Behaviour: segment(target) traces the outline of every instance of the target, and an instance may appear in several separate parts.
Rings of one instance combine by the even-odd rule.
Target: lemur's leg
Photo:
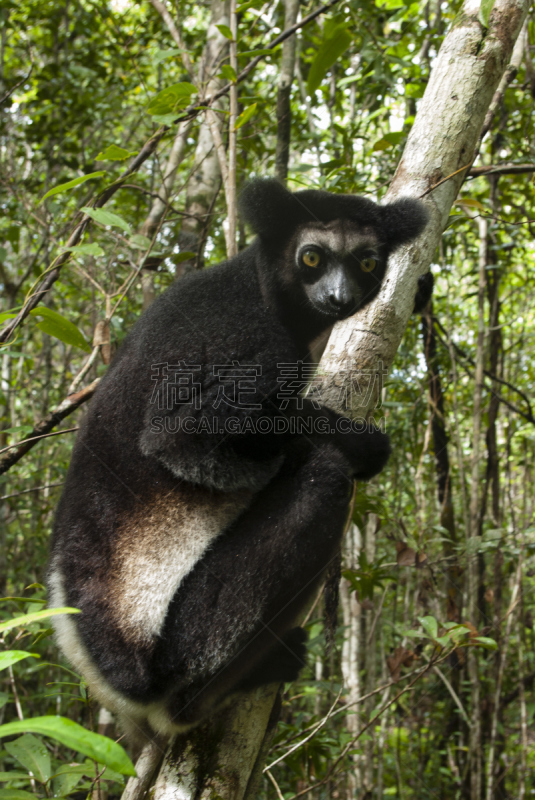
[[[328,441],[318,446],[303,440],[292,446],[279,473],[228,531],[218,539],[180,586],[171,604],[155,655],[154,666],[162,685],[172,685],[174,677],[177,689],[168,705],[169,713],[177,723],[195,723],[248,677],[253,671],[273,651],[290,647],[289,657],[302,657],[302,649],[297,642],[292,654],[292,638],[284,640],[320,583],[323,573],[339,550],[352,486],[348,464],[335,446]],[[278,666],[273,665],[273,680],[280,680]],[[181,690],[175,679],[181,677],[185,688]]]

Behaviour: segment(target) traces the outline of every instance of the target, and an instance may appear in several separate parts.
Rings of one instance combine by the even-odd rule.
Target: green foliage
[[[241,127],[251,119],[255,115],[257,108],[257,104],[253,102],[253,104],[247,107],[237,118],[235,126],[235,131]]]
[[[131,229],[130,225],[120,216],[112,212],[99,208],[82,207],[81,211],[94,220],[104,226],[114,226],[120,228],[130,234]]]
[[[309,95],[312,95],[319,86],[327,72],[340,57],[348,48],[352,40],[352,36],[346,26],[346,22],[340,22],[338,18],[326,21],[324,28],[324,34],[319,46],[318,51],[311,65],[308,77],[307,88]]]
[[[98,171],[72,180],[68,182],[55,187],[49,190],[43,197],[40,202],[41,202],[49,197],[65,192],[86,182],[86,181],[98,178],[106,173],[103,171]]]
[[[482,25],[487,28],[489,24],[490,15],[495,4],[495,0],[481,0],[480,8],[479,13],[479,19]]]
[[[90,352],[91,348],[77,327],[62,315],[46,307],[40,307],[29,312],[36,317],[43,317],[43,320],[37,324],[37,328],[45,333],[57,338],[61,341],[79,348],[86,352]]]
[[[43,716],[25,720],[20,720],[5,724],[0,726],[0,737],[7,737],[16,733],[29,731],[54,738],[67,747],[84,754],[100,763],[104,764],[121,774],[132,775],[136,774],[131,762],[121,746],[106,737],[87,730],[70,719],[62,717]],[[28,761],[30,757],[26,737],[17,740],[18,745],[16,751],[18,760],[25,765],[21,753]],[[37,741],[32,735],[32,742]],[[34,752],[32,758],[37,758]]]
[[[20,661],[29,657],[40,658],[39,654],[15,650],[11,650],[4,652],[0,652],[0,670],[6,669],[19,661]]]
[[[181,82],[168,87],[160,92],[152,99],[147,107],[147,112],[152,115],[157,115],[160,117],[166,115],[174,114],[189,104],[191,96],[196,92],[196,89],[191,83]]]
[[[374,563],[369,563],[365,551],[361,551],[358,557],[358,569],[349,569],[343,571],[343,576],[349,581],[352,591],[356,591],[360,603],[365,599],[372,600],[375,587],[383,588],[386,581],[394,579],[389,568],[383,566],[384,558]]]
[[[96,161],[123,161],[138,154],[134,151],[132,152],[113,144],[107,147],[104,151],[99,153],[96,157]]]
[[[46,609],[30,613],[15,617],[4,622],[0,623],[0,633],[5,633],[16,627],[25,627],[43,619],[45,619],[58,614],[66,614],[80,613],[78,609],[66,607],[60,607],[62,608]]]

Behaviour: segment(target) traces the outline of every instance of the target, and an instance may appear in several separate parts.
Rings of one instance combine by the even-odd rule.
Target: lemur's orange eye
[[[370,272],[374,270],[377,264],[376,259],[372,258],[365,258],[360,263],[361,269],[365,272]]]
[[[315,268],[319,266],[321,259],[321,255],[317,250],[309,248],[304,251],[301,256],[302,262],[308,267]]]

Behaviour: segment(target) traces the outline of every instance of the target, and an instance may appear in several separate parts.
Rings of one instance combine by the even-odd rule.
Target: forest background
[[[460,21],[461,3],[436,0],[339,3],[306,21],[317,7],[292,0],[252,0],[237,6],[219,0],[175,3],[86,0],[2,2],[0,8],[0,281],[2,285],[0,409],[0,614],[4,648],[0,661],[0,735],[23,733],[0,743],[0,800],[24,800],[30,797],[119,797],[128,769],[121,755],[75,729],[48,728],[40,719],[57,714],[116,739],[113,723],[91,703],[82,681],[60,659],[47,619],[10,620],[42,610],[49,536],[77,425],[118,344],[153,297],[189,270],[207,269],[251,240],[235,215],[236,190],[253,175],[276,175],[294,189],[311,187],[383,198],[391,182],[445,35]],[[288,686],[257,797],[272,798],[523,798],[535,793],[533,592],[535,588],[534,460],[535,418],[532,407],[534,314],[534,175],[532,23],[528,16],[482,134],[478,157],[467,171],[431,267],[435,280],[434,300],[421,317],[412,317],[374,415],[384,418],[394,451],[385,473],[358,491],[345,549],[338,632],[331,648],[321,595],[306,621],[310,639],[308,664],[297,683]],[[209,110],[185,114],[199,93],[207,97],[226,89]],[[478,14],[484,30],[493,4],[486,2]],[[277,44],[279,33],[296,25],[296,34]],[[22,307],[32,311],[12,330]],[[239,84],[233,79],[253,64]]]

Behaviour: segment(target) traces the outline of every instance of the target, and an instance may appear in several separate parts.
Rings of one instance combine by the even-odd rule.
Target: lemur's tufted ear
[[[241,218],[250,225],[256,234],[263,238],[268,238],[274,235],[279,237],[292,228],[295,201],[291,192],[275,179],[255,179],[246,185],[239,196],[239,209]]]
[[[381,206],[384,230],[387,237],[388,244],[391,251],[402,245],[415,239],[425,228],[429,220],[429,212],[421,201],[411,198],[403,198],[394,202]]]

